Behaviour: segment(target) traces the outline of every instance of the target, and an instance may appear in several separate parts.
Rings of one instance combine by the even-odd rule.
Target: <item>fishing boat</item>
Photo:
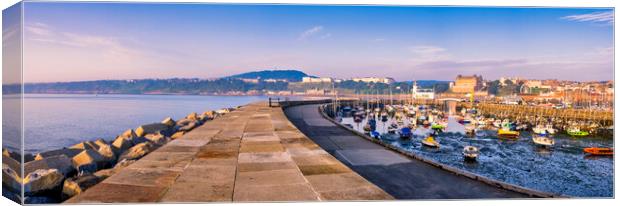
[[[474,160],[478,157],[479,153],[479,151],[477,147],[473,146],[465,146],[462,153],[465,160]]]
[[[499,119],[493,121],[493,126],[497,128],[501,128],[502,121]]]
[[[370,136],[377,139],[380,138],[380,133],[376,131],[372,131],[371,133],[370,131]]]
[[[406,127],[402,128],[401,128],[398,133],[399,133],[400,138],[407,139],[411,138],[412,137],[412,133],[410,128]]]
[[[437,123],[434,122],[433,124],[432,122],[431,129],[436,130],[443,130],[445,128],[444,125]]]
[[[547,133],[552,134],[552,135],[556,133],[556,130],[554,129],[552,124],[546,124],[545,129]]]
[[[544,146],[550,147],[548,146],[553,146],[555,142],[554,140],[550,138],[543,134],[544,135],[534,135],[532,138],[533,142],[537,145]]]
[[[428,136],[428,137],[423,140],[422,139],[422,144],[429,147],[434,147],[438,148],[440,146],[438,142],[436,142],[432,136]]]
[[[575,137],[582,137],[587,136],[590,134],[586,131],[582,131],[578,128],[574,127],[572,127],[567,130],[567,132],[568,134]]]
[[[584,148],[583,152],[590,154],[590,155],[605,156],[609,156],[614,154],[613,148],[605,148],[592,147],[588,148]]]
[[[510,130],[509,128],[501,128],[503,129],[499,129],[497,134],[501,137],[512,138],[518,138],[518,137],[520,133],[517,131]]]
[[[475,135],[476,129],[477,128],[473,125],[469,125],[465,126],[465,133],[468,135]]]
[[[388,133],[393,134],[395,133],[398,128],[398,124],[394,123],[393,123],[388,127],[387,131],[388,129]]]
[[[533,132],[537,134],[546,134],[546,127],[540,124],[537,125],[533,128],[532,129]]]

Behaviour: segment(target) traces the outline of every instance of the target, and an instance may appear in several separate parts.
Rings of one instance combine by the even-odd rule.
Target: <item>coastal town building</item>
[[[363,77],[361,78],[353,78],[350,80],[357,82],[374,83],[378,83],[391,84],[395,82],[396,81],[392,78],[388,77]]]
[[[434,89],[423,89],[418,87],[416,81],[414,81],[414,83],[412,87],[412,98],[415,99],[434,99],[435,97],[435,93]]]
[[[451,91],[455,93],[471,93],[475,91],[478,91],[482,89],[484,85],[482,76],[481,75],[477,75],[469,76],[458,75],[453,85],[451,85]]]
[[[302,79],[302,83],[330,83],[334,82],[334,79],[329,77],[303,77]]]

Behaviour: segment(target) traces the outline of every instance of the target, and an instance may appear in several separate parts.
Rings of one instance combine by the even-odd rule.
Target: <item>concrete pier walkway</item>
[[[394,198],[350,169],[309,139],[288,121],[281,108],[270,108],[263,102],[248,105],[200,126],[182,137],[167,144],[81,194],[69,199],[66,203],[103,203],[166,202],[296,201],[347,200],[381,200]]]
[[[285,112],[289,119],[301,131],[324,149],[358,173],[390,194],[397,199],[460,199],[483,198],[526,198],[526,195],[496,187],[461,176],[456,175],[428,164],[405,156],[362,138],[346,130],[323,118],[318,110],[318,105],[304,105],[300,106],[289,107]]]

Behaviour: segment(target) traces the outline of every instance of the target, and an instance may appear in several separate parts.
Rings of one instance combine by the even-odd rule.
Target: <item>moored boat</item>
[[[614,153],[613,148],[605,148],[591,147],[589,148],[585,148],[582,150],[586,153],[593,155],[602,156],[606,156],[613,155]]]
[[[497,134],[501,137],[514,138],[518,138],[518,137],[520,133],[518,131],[514,131],[507,128],[501,128],[503,129],[499,129]]]
[[[571,135],[569,136],[580,137],[584,137],[589,135],[590,134],[586,131],[582,131],[578,128],[574,127],[567,129],[567,134]]]
[[[462,153],[465,160],[474,160],[478,157],[479,153],[479,151],[477,147],[473,146],[465,146]]]
[[[407,139],[408,139],[412,137],[412,133],[410,128],[406,127],[404,127],[400,129],[398,133],[399,133],[400,138]]]
[[[555,142],[554,140],[550,138],[545,135],[534,135],[532,138],[533,142],[537,145],[546,146],[553,146]]]
[[[428,136],[428,137],[423,140],[422,139],[422,144],[429,147],[438,147],[440,146],[438,142],[434,140],[435,139],[431,136]]]

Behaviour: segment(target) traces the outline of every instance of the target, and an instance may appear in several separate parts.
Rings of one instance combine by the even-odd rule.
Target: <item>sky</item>
[[[24,82],[81,81],[85,80],[163,78],[181,77],[214,78],[250,71],[269,69],[297,69],[316,76],[345,78],[368,76],[386,76],[401,81],[417,79],[453,80],[458,74],[469,75],[480,74],[486,79],[498,79],[502,77],[518,77],[534,79],[559,79],[585,81],[613,79],[613,8],[542,8],[347,6],[269,5],[182,4],[98,3],[71,3],[27,2],[24,6]]]

